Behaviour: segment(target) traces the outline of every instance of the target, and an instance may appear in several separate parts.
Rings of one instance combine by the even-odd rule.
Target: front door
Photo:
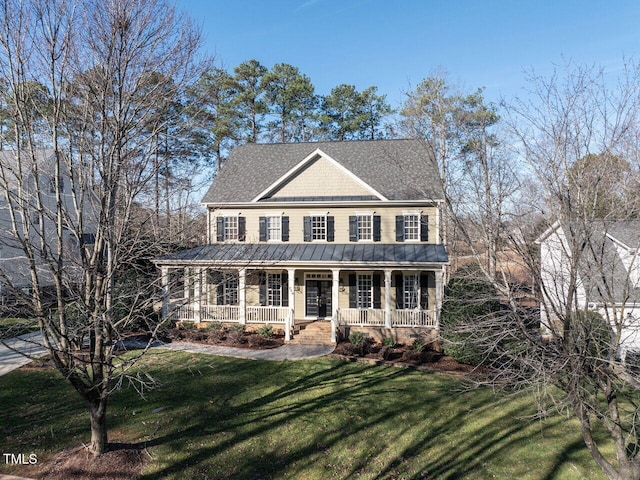
[[[333,282],[324,280],[306,280],[306,307],[305,316],[310,317],[324,318],[332,315],[332,309],[331,304],[332,294],[331,290]]]

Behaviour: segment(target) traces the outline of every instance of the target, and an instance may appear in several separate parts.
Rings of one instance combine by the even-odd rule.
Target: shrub
[[[420,338],[418,338],[414,340],[412,347],[412,349],[419,353],[421,353],[426,349],[427,345],[424,339]]]
[[[208,322],[206,329],[209,331],[214,332],[219,331],[224,329],[224,325],[219,321],[210,321],[212,322]]]
[[[184,321],[179,324],[179,329],[182,330],[192,330],[196,328],[195,323],[191,321]]]
[[[381,342],[384,347],[386,347],[393,348],[396,344],[395,340],[391,337],[383,337]]]
[[[486,320],[495,317],[501,309],[495,289],[478,274],[470,269],[461,269],[456,276],[451,279],[446,289],[441,316],[441,335],[446,352],[459,362],[479,365],[489,353],[481,345],[481,339],[489,338],[492,332],[486,331],[486,325],[496,326],[496,322]]]
[[[245,326],[240,324],[235,324],[229,328],[229,331],[227,335],[227,339],[233,344],[239,344],[244,343],[246,339],[244,335],[245,330]]]
[[[350,333],[349,338],[350,343],[351,343],[356,347],[360,348],[364,345],[365,337],[363,333],[358,331],[355,331]]]
[[[256,330],[256,333],[261,336],[265,338],[273,338],[275,334],[274,328],[270,325],[268,324],[264,324]]]

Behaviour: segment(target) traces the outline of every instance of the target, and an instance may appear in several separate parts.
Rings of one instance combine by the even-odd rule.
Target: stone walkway
[[[184,342],[165,343],[157,342],[153,347],[187,352],[257,360],[269,360],[273,361],[292,360],[298,360],[321,357],[329,354],[334,350],[335,346],[286,344],[280,347],[272,349],[258,350],[223,346],[207,345]],[[47,350],[41,346],[41,337],[39,331],[6,340],[6,344],[32,357],[43,356]],[[18,368],[31,361],[31,359],[13,350],[0,342],[0,376]],[[138,345],[139,349],[145,345]]]
[[[271,349],[259,350],[223,346],[207,345],[183,342],[174,342],[172,343],[158,345],[158,348],[183,351],[193,353],[207,354],[257,360],[270,360],[274,361],[289,360],[298,360],[321,357],[329,354],[334,350],[335,346],[317,345],[286,344],[280,347]]]

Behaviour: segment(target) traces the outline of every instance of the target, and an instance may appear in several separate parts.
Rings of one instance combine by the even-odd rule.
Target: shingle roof
[[[311,143],[271,144],[248,144],[234,148],[231,154],[203,199],[202,203],[223,203],[250,202],[317,149],[325,153],[378,192],[391,200],[407,200],[442,199],[442,193],[438,179],[438,170],[425,146],[419,140],[377,140],[372,141],[319,142]]]
[[[254,264],[268,266],[314,262],[345,265],[352,264],[360,265],[364,263],[374,266],[410,264],[415,267],[423,264],[444,263],[448,262],[448,257],[443,245],[423,244],[350,244],[317,243],[308,243],[304,244],[213,244],[201,246],[161,257],[157,260],[157,264],[201,262],[214,264],[218,262],[230,267],[236,262],[243,266]]]

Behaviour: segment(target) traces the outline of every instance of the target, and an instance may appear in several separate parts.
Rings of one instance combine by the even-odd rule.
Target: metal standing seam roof
[[[203,263],[216,264],[223,264],[227,266],[248,265],[266,265],[312,263],[317,262],[329,264],[369,264],[373,265],[390,264],[444,264],[448,262],[448,256],[443,245],[425,244],[335,244],[331,243],[281,244],[228,244],[222,243],[200,246],[161,257],[156,260],[158,265]]]
[[[234,148],[204,197],[201,203],[221,204],[250,202],[280,179],[316,150],[320,150],[389,200],[437,200],[443,198],[437,166],[428,150],[420,140],[382,140],[271,144],[246,144]],[[283,199],[268,199],[268,201],[282,201]]]

